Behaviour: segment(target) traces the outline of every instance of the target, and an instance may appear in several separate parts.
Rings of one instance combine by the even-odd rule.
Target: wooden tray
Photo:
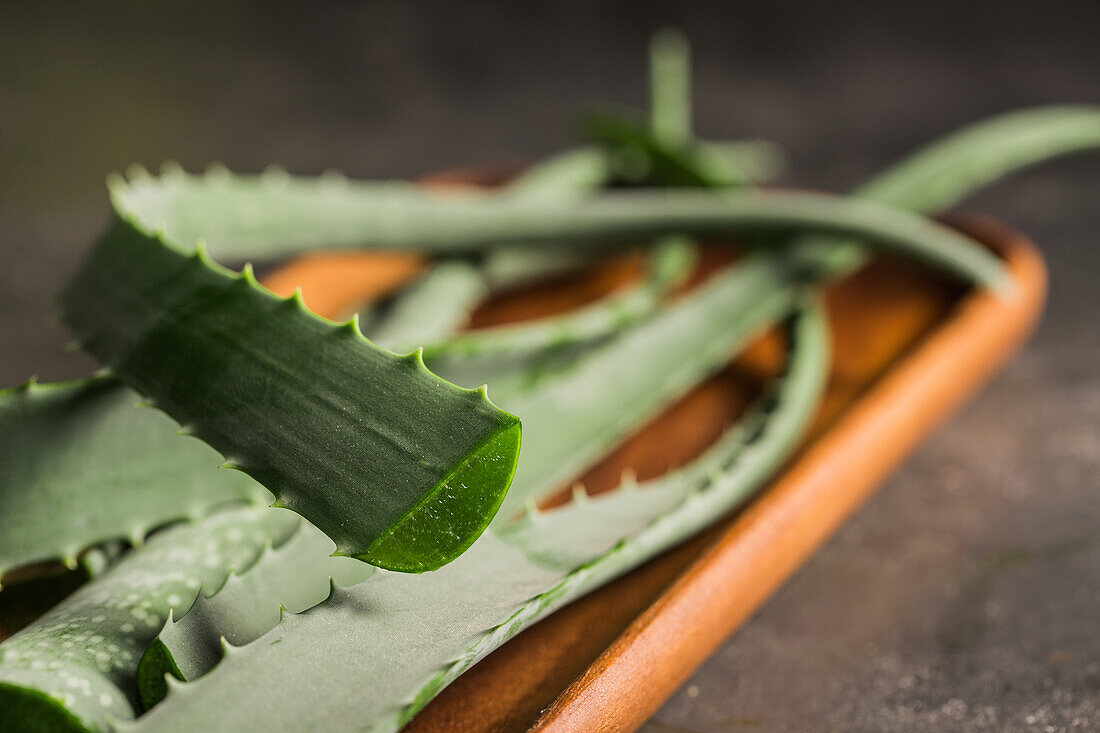
[[[406,729],[412,731],[630,731],[640,726],[738,626],[742,624],[821,545],[923,438],[981,386],[1021,343],[1037,321],[1045,297],[1046,275],[1042,257],[1025,237],[986,218],[966,214],[948,221],[1003,256],[1017,285],[1008,297],[963,291],[945,279],[912,263],[882,258],[826,293],[835,354],[828,392],[815,425],[795,459],[756,499],[706,532],[554,614],[487,657],[438,696]],[[610,489],[627,467],[644,479],[692,459],[728,425],[779,361],[778,341],[769,336],[581,477],[591,492]],[[424,265],[416,256],[370,254],[314,255],[304,257],[264,279],[267,286],[284,295],[301,285],[306,304],[323,315],[335,316],[357,303],[390,292],[416,275]],[[641,272],[640,259],[625,257],[576,277],[498,297],[474,314],[471,326],[513,321],[574,307],[622,285]],[[722,249],[706,251],[699,278],[730,257]],[[441,181],[472,180],[466,172]]]

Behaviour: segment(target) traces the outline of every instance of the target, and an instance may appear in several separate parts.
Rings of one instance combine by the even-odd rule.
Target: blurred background
[[[171,158],[193,171],[217,160],[238,171],[257,171],[274,162],[303,175],[334,168],[356,177],[408,177],[469,163],[531,161],[573,143],[575,112],[594,100],[644,105],[647,39],[653,30],[670,25],[683,29],[693,44],[696,131],[705,138],[762,137],[778,141],[791,156],[785,183],[841,191],[933,136],[992,113],[1043,102],[1100,102],[1100,2],[747,3],[679,2],[428,3],[386,2],[276,4],[223,2],[102,3],[4,3],[0,8],[0,385],[82,376],[94,366],[85,356],[64,351],[65,333],[53,320],[52,297],[109,214],[103,177],[137,162],[152,168]],[[1100,730],[1100,485],[1100,297],[1100,154],[1046,165],[974,198],[967,207],[995,215],[1033,236],[1049,259],[1053,285],[1047,319],[1027,349],[970,408],[932,439],[861,513],[656,715],[647,731],[788,731]]]

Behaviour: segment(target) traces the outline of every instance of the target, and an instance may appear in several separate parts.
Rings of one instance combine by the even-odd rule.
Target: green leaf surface
[[[190,256],[123,219],[114,221],[62,295],[63,315],[88,351],[111,366],[112,371],[197,436],[221,452],[228,462],[269,488],[281,504],[305,516],[335,541],[339,552],[384,567],[414,572],[436,568],[457,556],[482,532],[500,504],[514,469],[520,430],[518,420],[492,406],[483,391],[461,390],[429,373],[417,353],[400,357],[365,340],[353,321],[340,328],[306,311],[298,298],[279,299],[257,285],[248,267],[238,276],[217,266],[200,250]]]
[[[618,575],[701,528],[744,499],[786,455],[812,413],[823,386],[828,365],[825,324],[817,311],[805,311],[794,327],[794,357],[775,394],[763,400],[756,413],[688,468],[625,493],[593,498],[488,531],[464,556],[437,572],[419,577],[381,573],[352,588],[334,588],[330,599],[299,615],[286,615],[275,628],[251,644],[230,650],[210,673],[187,685],[171,685],[166,699],[124,730],[172,731],[256,727],[309,731],[355,729],[367,731],[395,731],[458,675],[508,639],[562,605]],[[568,548],[565,555],[546,554],[542,548]]]
[[[227,511],[200,522],[182,524],[154,536],[143,548],[132,553],[33,623],[0,645],[0,723],[28,733],[51,729],[51,725],[72,724],[74,730],[105,731],[109,719],[122,720],[135,717],[137,697],[134,681],[140,655],[162,627],[171,610],[186,611],[202,587],[211,591],[220,587],[231,570],[248,568],[267,546],[284,543],[301,521],[289,512],[249,507]]]
[[[577,199],[610,183],[612,173],[607,152],[599,147],[578,147],[552,156],[531,166],[501,188],[501,194],[511,199],[554,198]]]
[[[666,29],[654,34],[649,46],[649,74],[651,118],[651,127],[654,137],[672,147],[689,145],[692,137],[692,111],[690,77],[690,47],[683,34],[673,29]]]
[[[335,547],[329,538],[306,522],[300,522],[294,534],[280,546],[265,553],[246,571],[232,574],[216,593],[200,595],[176,622],[169,618],[155,640],[143,654],[137,670],[137,685],[143,707],[148,708],[163,698],[167,690],[166,673],[182,680],[195,679],[211,669],[221,658],[225,642],[237,646],[253,641],[279,623],[281,607],[292,613],[300,613],[328,598],[331,580],[345,586],[357,584],[371,575],[373,567],[344,557],[331,557]]]
[[[57,384],[29,383],[0,392],[0,572],[33,562],[58,558],[71,567],[82,549],[119,538],[139,544],[150,530],[171,521],[201,515],[218,503],[236,500],[270,503],[270,493],[240,472],[216,470],[222,459],[202,441],[177,436],[178,425],[159,411],[137,406],[141,397],[112,379],[97,378]]]

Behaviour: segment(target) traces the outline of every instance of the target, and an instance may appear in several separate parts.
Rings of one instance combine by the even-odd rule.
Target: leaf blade
[[[89,351],[188,430],[224,454],[228,462],[272,490],[280,504],[304,515],[334,539],[340,552],[395,569],[415,573],[434,568],[460,554],[487,525],[508,486],[515,463],[520,430],[518,420],[494,407],[483,392],[459,389],[428,372],[418,354],[399,357],[365,340],[353,322],[339,328],[305,310],[296,298],[280,299],[259,287],[248,268],[236,276],[213,264],[201,250],[187,256],[119,218],[101,239],[62,296],[63,316]],[[459,489],[469,503],[456,502]]]

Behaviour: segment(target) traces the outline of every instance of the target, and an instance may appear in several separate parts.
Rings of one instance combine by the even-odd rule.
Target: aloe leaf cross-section
[[[272,491],[280,504],[307,518],[336,542],[337,552],[388,569],[414,573],[435,569],[457,557],[481,534],[498,509],[513,476],[521,433],[518,419],[494,407],[484,390],[459,389],[428,371],[418,351],[401,357],[363,338],[354,320],[340,327],[305,310],[298,297],[280,299],[258,285],[247,265],[239,274],[215,264],[200,246],[169,241],[123,210],[106,230],[62,295],[62,316],[85,348],[116,375],[181,424],[182,430],[203,440],[223,454],[228,466],[244,471]]]

